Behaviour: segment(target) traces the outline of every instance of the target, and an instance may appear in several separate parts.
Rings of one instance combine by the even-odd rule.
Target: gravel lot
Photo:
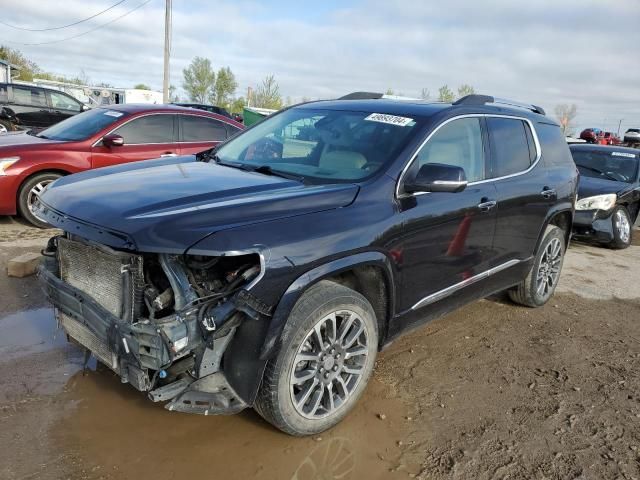
[[[201,417],[165,412],[95,363],[86,375],[81,374],[82,353],[55,333],[52,311],[44,301],[34,278],[10,279],[4,275],[7,260],[26,251],[38,251],[51,233],[29,228],[14,220],[0,217],[0,479],[87,479],[172,478],[285,479],[499,479],[640,479],[640,301],[640,245],[620,252],[574,243],[568,253],[558,293],[547,306],[536,310],[517,307],[501,296],[474,303],[399,340],[380,355],[374,380],[356,410],[339,426],[317,438],[293,439],[277,432],[250,411],[231,417]]]

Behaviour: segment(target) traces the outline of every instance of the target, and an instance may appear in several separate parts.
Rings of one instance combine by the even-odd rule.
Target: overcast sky
[[[408,96],[418,96],[424,87],[435,97],[439,86],[446,84],[455,89],[461,83],[473,84],[477,92],[540,104],[553,116],[554,105],[574,102],[578,107],[577,127],[596,126],[616,132],[620,118],[623,130],[630,126],[640,127],[640,0],[559,0],[464,0],[430,1],[371,0],[317,1],[174,0],[171,82],[180,88],[183,69],[195,55],[209,57],[216,68],[229,65],[239,82],[238,95],[246,94],[246,87],[256,85],[266,74],[274,74],[284,97],[332,98],[354,90],[383,91],[389,88]],[[87,31],[120,16],[138,5],[144,0],[128,0],[106,13],[74,27],[46,32],[24,32],[0,25],[0,44],[17,48],[45,70],[71,76],[83,71],[94,81],[129,87],[141,82],[160,90],[162,83],[164,0],[155,0],[110,25],[76,39],[45,45],[23,45],[58,40]],[[95,14],[113,4],[117,0],[0,0],[2,21],[29,28],[49,28],[67,24]]]

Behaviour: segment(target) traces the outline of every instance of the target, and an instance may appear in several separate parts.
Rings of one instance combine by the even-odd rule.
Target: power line
[[[134,8],[128,11],[122,15],[110,21],[97,26],[89,30],[82,33],[61,39],[47,42],[27,43],[16,42],[8,41],[4,42],[14,44],[28,46],[35,46],[51,44],[59,43],[80,37],[93,32],[99,29],[109,25],[125,17],[134,12],[148,3],[153,0],[146,0]]]
[[[33,32],[40,32],[57,30],[66,28],[80,24],[92,19],[108,11],[125,2],[127,0],[121,0],[106,9],[91,16],[83,19],[76,22],[61,26],[41,29],[33,29],[21,27],[4,22],[0,20],[0,24],[19,30]]]

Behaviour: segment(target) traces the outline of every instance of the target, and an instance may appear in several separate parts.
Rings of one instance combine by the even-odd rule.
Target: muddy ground
[[[204,417],[169,413],[94,363],[86,376],[81,373],[82,353],[55,333],[52,311],[43,300],[35,279],[8,279],[4,273],[8,259],[26,251],[38,251],[49,234],[0,217],[0,479],[118,479],[151,478],[158,480],[180,478],[223,479],[470,479],[640,479],[640,245],[619,252],[575,243],[569,250],[558,294],[544,308],[533,310],[515,306],[502,296],[476,302],[399,340],[379,356],[375,377],[357,408],[342,424],[317,438],[295,439],[275,431],[250,410],[231,417]]]

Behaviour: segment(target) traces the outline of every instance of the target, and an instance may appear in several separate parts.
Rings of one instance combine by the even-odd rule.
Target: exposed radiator
[[[90,296],[111,313],[120,318],[126,318],[124,308],[128,305],[130,318],[134,319],[139,311],[141,300],[141,293],[144,283],[143,278],[142,257],[122,252],[118,252],[66,238],[60,237],[58,241],[58,257],[60,268],[60,276],[62,280]]]

